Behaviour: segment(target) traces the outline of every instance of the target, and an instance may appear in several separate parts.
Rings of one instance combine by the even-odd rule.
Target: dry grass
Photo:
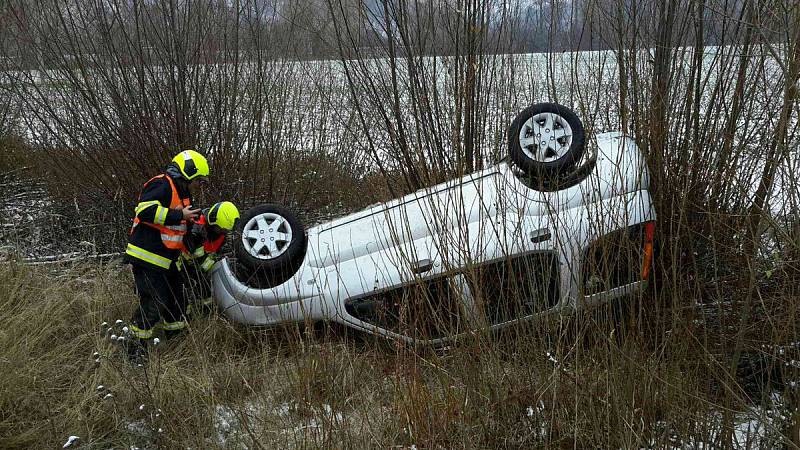
[[[660,336],[621,326],[601,313],[519,327],[490,338],[480,338],[443,349],[411,348],[331,326],[259,330],[237,327],[214,315],[194,321],[188,335],[156,345],[147,368],[130,367],[101,324],[126,318],[135,301],[129,270],[114,263],[52,271],[10,263],[0,268],[2,315],[0,319],[0,385],[0,448],[56,448],[71,435],[80,436],[82,448],[212,448],[221,447],[244,448],[383,448],[390,447],[447,448],[550,447],[595,448],[688,447],[725,444],[725,425],[741,431],[733,434],[737,448],[763,448],[779,444],[790,424],[794,389],[779,379],[749,391],[744,379],[727,379],[726,362],[712,351],[719,332],[678,311]],[[773,347],[779,336],[755,336],[750,344],[761,347],[762,359],[780,369],[799,358],[797,346]],[[748,420],[762,424],[755,442],[743,442]],[[771,317],[777,330],[791,326],[796,316]],[[731,423],[724,422],[726,408],[730,409]]]

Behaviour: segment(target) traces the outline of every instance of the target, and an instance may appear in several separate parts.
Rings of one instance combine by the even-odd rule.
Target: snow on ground
[[[773,448],[782,441],[781,430],[782,422],[787,419],[775,411],[766,410],[759,407],[755,407],[744,413],[737,414],[733,427],[733,448],[745,450],[769,448]],[[701,450],[719,448],[724,437],[721,414],[716,414],[711,420],[712,426],[710,435],[705,439],[692,438],[688,439],[677,439],[676,445],[671,448],[677,449],[692,449]]]
[[[284,402],[274,406],[250,401],[241,406],[219,405],[215,406],[213,422],[217,435],[217,444],[229,448],[247,448],[244,442],[249,438],[248,427],[257,435],[261,434],[266,431],[273,433],[294,435],[299,438],[310,432],[333,426],[346,426],[346,420],[344,414],[334,410],[328,403],[318,407],[305,404],[304,408]]]
[[[78,443],[79,439],[81,439],[77,436],[71,435],[73,436],[69,436],[66,442],[63,446],[63,448],[69,448]]]
[[[286,403],[271,406],[263,403],[248,402],[241,406],[215,405],[213,421],[217,438],[214,444],[229,448],[247,448],[252,435],[277,434],[287,435],[301,442],[308,433],[318,433],[325,436],[325,427],[347,427],[351,419],[326,404],[316,407],[306,407],[301,412],[297,405]],[[776,407],[770,410],[759,407],[735,415],[733,427],[733,448],[745,450],[771,448],[781,442],[781,431],[788,419],[780,410],[781,406],[776,402]],[[669,444],[664,447],[664,440],[652,440],[647,448],[670,448],[677,450],[703,450],[719,448],[723,438],[722,413],[715,414],[698,422],[697,430],[711,430],[703,436],[682,436],[671,430],[668,424],[661,422],[655,427],[662,435],[667,437]],[[524,412],[528,418],[542,417],[546,413],[544,403],[529,407]],[[538,420],[537,434],[545,439],[548,434],[548,423],[544,420]]]

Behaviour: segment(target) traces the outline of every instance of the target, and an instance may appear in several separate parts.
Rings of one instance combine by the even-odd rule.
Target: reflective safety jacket
[[[184,239],[185,251],[181,257],[189,264],[194,264],[205,272],[209,272],[217,260],[216,256],[225,241],[225,234],[213,234],[208,227],[205,215],[202,215],[195,221],[193,229]]]
[[[183,240],[188,228],[188,224],[183,218],[182,208],[191,204],[191,200],[187,187],[177,183],[165,173],[152,178],[145,183],[139,198],[139,202],[135,209],[135,215],[130,232],[129,241],[126,251],[126,257],[132,264],[153,266],[165,270],[169,270],[173,262],[177,261],[184,248]]]

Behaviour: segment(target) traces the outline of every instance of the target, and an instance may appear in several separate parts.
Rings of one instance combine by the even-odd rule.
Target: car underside
[[[648,189],[650,179],[641,153],[633,140],[620,133],[597,134],[589,143],[584,142],[582,126],[572,112],[558,105],[542,104],[521,112],[509,133],[510,158],[487,169],[304,230],[291,212],[277,205],[263,205],[244,214],[237,246],[237,262],[248,272],[261,275],[262,284],[249,283],[229,260],[221,260],[213,270],[213,294],[222,312],[232,320],[250,325],[269,325],[287,322],[327,320],[372,333],[406,341],[441,343],[474,330],[497,329],[524,320],[598,305],[639,292],[649,276],[656,215]]]

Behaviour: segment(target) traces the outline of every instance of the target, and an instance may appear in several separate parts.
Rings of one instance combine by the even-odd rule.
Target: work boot
[[[164,334],[165,339],[173,339],[183,334],[185,330],[187,325],[185,316],[181,316],[182,320],[178,320],[173,322],[163,322],[162,327]]]

